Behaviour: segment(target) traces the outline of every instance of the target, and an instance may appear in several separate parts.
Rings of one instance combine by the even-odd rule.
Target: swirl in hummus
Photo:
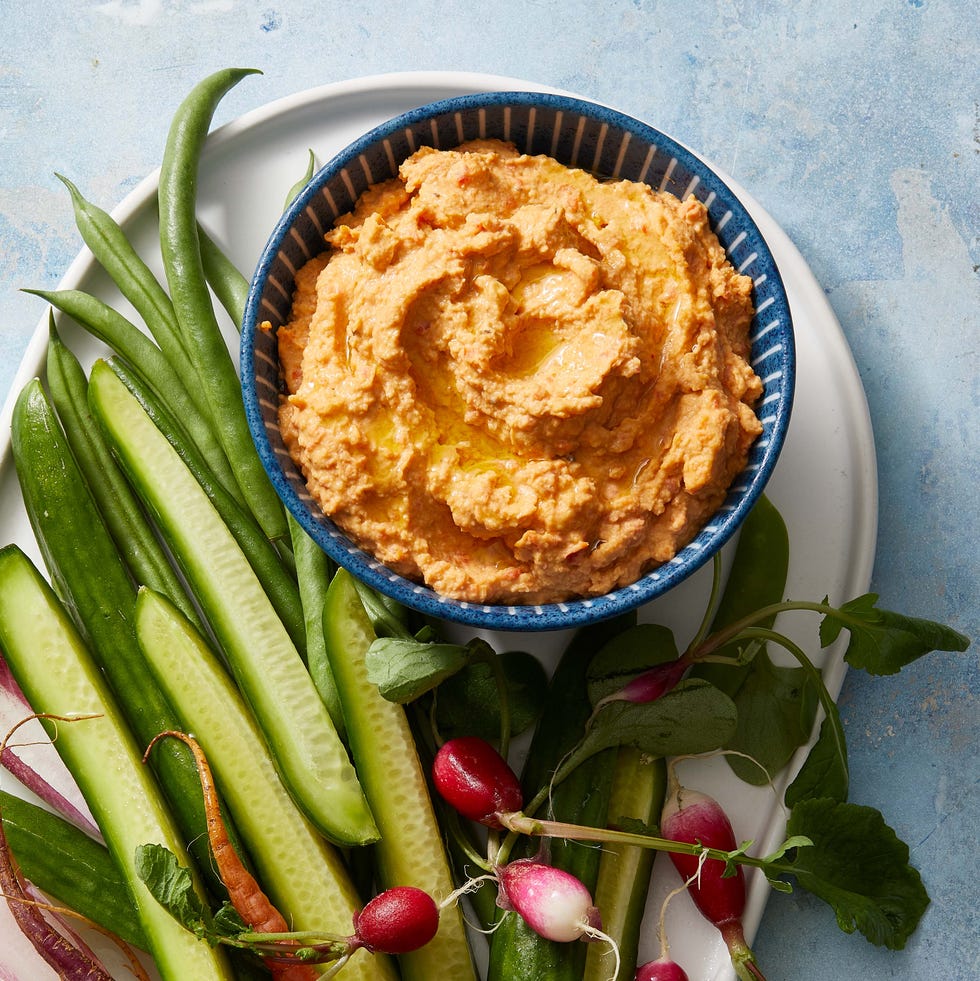
[[[642,183],[602,181],[544,156],[521,155],[509,144],[480,140],[446,152],[424,147],[402,164],[398,178],[370,188],[326,236],[330,248],[298,272],[291,319],[277,334],[286,392],[279,411],[283,436],[317,503],[354,541],[395,571],[450,597],[481,603],[543,603],[597,595],[634,581],[689,542],[722,502],[761,427],[753,408],[763,387],[748,363],[752,283],[729,264],[699,201],[655,192]]]

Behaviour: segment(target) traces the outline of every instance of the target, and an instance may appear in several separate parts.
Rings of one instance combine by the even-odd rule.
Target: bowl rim
[[[727,180],[698,155],[652,125],[604,105],[572,96],[546,92],[501,90],[448,97],[408,110],[382,122],[342,148],[314,173],[280,216],[257,262],[248,293],[242,327],[240,361],[243,396],[248,424],[260,459],[280,498],[306,533],[335,561],[369,586],[422,614],[470,626],[507,631],[539,631],[572,628],[613,617],[656,599],[691,576],[728,542],[763,492],[785,441],[793,404],[796,368],[792,316],[780,271],[762,232]],[[779,363],[783,394],[760,460],[739,474],[714,517],[671,560],[652,569],[635,581],[601,596],[541,604],[483,604],[443,596],[431,588],[401,576],[354,544],[330,519],[302,499],[283,470],[261,414],[256,387],[255,334],[263,320],[260,308],[266,278],[292,226],[327,182],[380,141],[435,117],[506,105],[537,106],[588,117],[627,132],[674,158],[667,173],[677,164],[696,176],[683,197],[706,179],[711,186],[712,208],[718,203],[750,238],[766,268],[767,288],[775,298],[783,340]],[[420,138],[419,145],[435,142]]]

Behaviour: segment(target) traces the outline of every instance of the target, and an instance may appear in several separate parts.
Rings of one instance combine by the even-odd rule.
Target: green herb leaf
[[[789,543],[787,527],[779,511],[764,494],[756,503],[742,525],[727,582],[711,626],[713,634],[755,612],[783,600],[789,560]],[[712,682],[732,696],[748,674],[747,668],[705,663],[696,669],[696,675]],[[715,651],[716,655],[742,659],[747,663],[752,657],[742,657],[747,643],[736,638]],[[775,616],[757,622],[758,626],[772,626]]]
[[[736,710],[733,702],[714,686],[697,679],[688,679],[655,701],[646,703],[609,702],[596,713],[591,726],[573,755],[579,761],[601,750],[622,745],[632,746],[652,756],[669,756],[703,753],[719,748],[727,743],[735,732]]]
[[[442,682],[437,694],[435,715],[440,734],[447,739],[463,735],[479,736],[489,740],[499,739],[501,730],[500,695],[496,674],[485,660],[471,662],[456,674]],[[540,661],[528,652],[508,651],[499,655],[499,665],[505,678],[510,718],[511,735],[516,736],[531,727],[541,714],[548,687],[548,676]]]
[[[213,922],[214,932],[223,937],[235,937],[242,933],[246,932],[249,928],[230,902],[224,901],[214,915]]]
[[[473,657],[476,643],[482,645],[483,641],[474,641],[466,646],[448,643],[418,641],[413,638],[395,637],[379,637],[372,642],[365,656],[365,664],[369,680],[378,686],[380,692],[387,700],[405,704],[414,700],[463,668]]]
[[[835,911],[839,927],[848,934],[858,929],[871,943],[893,949],[903,949],[928,905],[929,899],[918,872],[909,863],[909,849],[885,822],[880,813],[872,808],[823,798],[806,800],[793,809],[787,827],[788,833],[808,837],[813,845],[799,850],[790,866],[800,886],[827,902]]]
[[[775,851],[764,857],[764,861],[768,863],[774,863],[780,860],[789,852],[795,849],[812,845],[812,840],[805,836],[801,835],[789,836]]]
[[[799,745],[809,739],[815,712],[815,692],[805,681],[806,673],[803,669],[775,667],[766,652],[764,641],[736,637],[713,654],[739,660],[737,666],[715,663],[698,664],[691,675],[711,682],[735,701],[739,719],[735,735],[727,747],[752,757],[772,775],[782,768]],[[786,525],[776,507],[764,495],[754,506],[741,529],[729,577],[712,624],[714,633],[760,610],[783,600],[789,560],[789,543]],[[750,761],[733,755],[725,758],[730,768],[745,782],[759,786],[767,781],[764,771]],[[774,615],[758,622],[757,626],[772,627]]]
[[[137,847],[135,856],[136,872],[153,896],[180,924],[200,938],[211,942],[214,934],[212,918],[210,912],[195,890],[190,870],[180,865],[176,856],[167,848],[158,844],[146,844]]]
[[[824,709],[828,712],[821,725],[820,733],[803,766],[785,793],[785,804],[792,808],[809,798],[828,798],[842,802],[847,800],[849,781],[849,769],[845,736],[836,704],[828,701]]]
[[[969,645],[969,639],[955,630],[933,621],[909,617],[875,607],[878,595],[866,594],[844,604],[836,612],[827,614],[821,624],[820,639],[822,646],[827,646],[835,641],[841,630],[846,628],[851,634],[845,658],[849,664],[876,675],[892,674],[923,655],[937,650],[963,652]]]
[[[735,756],[727,757],[730,767],[743,781],[755,785],[764,785],[767,781],[766,771],[772,777],[783,768],[796,750],[808,740],[812,731],[817,699],[804,668],[775,666],[763,646],[757,653],[747,674],[733,697],[739,715],[735,735],[726,748],[750,755],[766,772],[750,760]]]

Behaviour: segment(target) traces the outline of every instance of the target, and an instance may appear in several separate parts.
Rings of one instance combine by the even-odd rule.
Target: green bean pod
[[[237,371],[216,319],[204,271],[196,213],[199,161],[215,109],[223,96],[244,77],[255,72],[247,69],[228,69],[215,72],[197,85],[178,107],[171,124],[162,163],[158,190],[161,251],[171,298],[189,356],[201,379],[218,435],[238,480],[238,484],[263,530],[272,541],[289,537],[284,511],[257,455],[246,419]]]
[[[340,697],[330,664],[323,628],[323,611],[327,592],[334,569],[332,562],[290,514],[288,519],[296,568],[300,599],[304,618],[307,665],[315,686],[340,736],[345,739],[346,727]]]
[[[203,269],[207,281],[221,305],[238,331],[241,330],[250,284],[199,222],[198,231]]]
[[[215,435],[209,418],[201,413],[191,396],[184,380],[152,340],[129,320],[98,298],[79,290],[46,291],[42,290],[26,290],[33,295],[37,295],[74,320],[130,363],[135,366],[174,415],[179,418],[211,468],[232,494],[245,503],[222,447]]]
[[[184,348],[172,302],[155,275],[135,249],[123,230],[109,214],[85,198],[73,182],[60,174],[56,175],[69,190],[77,227],[85,243],[121,293],[136,309],[169,362],[182,378],[193,377],[193,370]],[[199,394],[197,382],[189,387],[192,399]],[[206,411],[207,403],[202,396],[197,408]]]
[[[89,410],[87,398],[87,379],[79,362],[58,335],[52,315],[50,322],[46,367],[47,380],[52,402],[63,427],[67,440],[112,536],[135,581],[149,586],[169,597],[196,626],[202,626],[195,608],[130,486],[112,456]]]

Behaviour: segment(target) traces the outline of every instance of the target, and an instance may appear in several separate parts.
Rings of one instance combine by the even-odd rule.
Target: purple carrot
[[[70,978],[74,981],[112,981],[111,976],[104,968],[55,929],[45,918],[36,904],[28,895],[9,847],[2,821],[0,819],[0,889],[18,926],[44,960],[62,977]],[[7,742],[18,726],[14,726],[0,744],[0,750],[6,747]]]
[[[0,765],[7,769],[22,785],[35,794],[51,808],[94,838],[101,840],[100,832],[88,813],[70,800],[4,743],[0,753]],[[0,656],[0,722],[6,727],[13,726],[15,722],[32,713],[32,709],[13,677],[5,661]],[[52,759],[60,763],[60,758],[52,752]]]
[[[6,747],[0,755],[0,764],[22,783],[24,787],[31,791],[58,813],[95,839],[101,840],[101,835],[98,828],[90,818],[14,753],[12,749]]]

